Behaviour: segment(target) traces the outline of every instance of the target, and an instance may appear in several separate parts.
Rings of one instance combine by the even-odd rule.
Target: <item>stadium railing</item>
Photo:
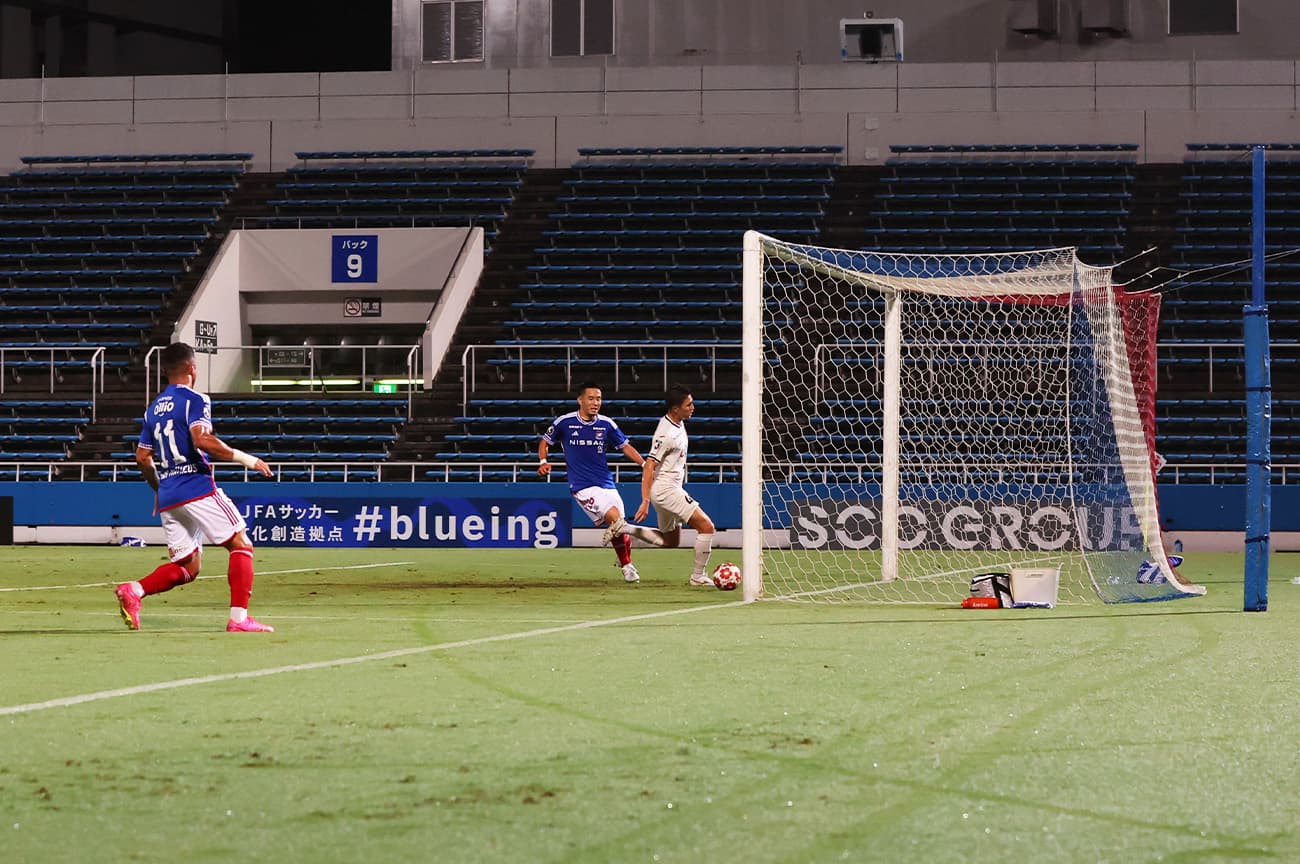
[[[373,462],[277,462],[270,465],[276,474],[270,480],[234,465],[218,465],[220,481],[305,482],[332,480],[347,482],[480,482],[487,481],[551,483],[566,489],[567,477],[560,462],[546,479],[536,475],[536,459],[528,461],[424,462],[377,463]],[[12,460],[0,456],[0,481],[77,481],[144,482],[133,461],[59,461],[24,459]],[[1161,484],[1242,483],[1247,469],[1242,463],[1204,459],[1168,464],[1159,475]],[[846,470],[868,482],[870,471],[829,464],[790,463],[771,466],[775,476],[782,476],[795,482],[815,482],[820,478],[849,479]],[[691,463],[690,483],[738,482],[740,468],[737,462]],[[1271,467],[1271,482],[1284,485],[1300,484],[1300,463],[1274,463]],[[640,470],[629,462],[626,466],[611,464],[616,482],[634,484],[640,481]]]
[[[713,369],[712,378],[716,381],[717,366],[738,364],[740,360],[740,346],[738,340],[733,343],[709,342],[569,342],[522,344],[470,344],[463,349],[461,360],[463,375],[462,411],[470,404],[470,395],[478,390],[478,370],[480,361],[500,367],[516,367],[519,393],[525,391],[524,369],[532,362],[564,367],[566,386],[572,387],[575,376],[574,368],[596,364],[612,366],[611,391],[618,391],[620,384],[620,368],[631,361],[641,365],[649,362],[658,364],[662,369],[663,388],[667,387],[670,379],[669,364],[674,362],[711,365]],[[497,356],[483,358],[490,353]]]
[[[189,153],[115,154],[51,155],[22,156],[19,160],[26,165],[81,165],[108,164],[193,163],[229,162],[248,163],[254,159],[254,154],[250,152],[195,152]]]
[[[746,156],[838,156],[843,154],[843,145],[741,145],[734,146],[599,147],[578,147],[579,156],[586,158],[619,157],[645,157],[714,156],[723,157]]]
[[[433,160],[466,159],[526,159],[535,155],[534,149],[487,148],[469,148],[467,149],[434,149],[299,151],[295,152],[295,156],[304,162],[315,161],[346,161]]]
[[[1023,157],[1061,161],[1065,162],[1131,160],[1135,159],[1140,147],[1137,143],[1010,143],[1006,144],[892,144],[889,148],[891,156],[887,159],[888,163],[926,160],[944,161],[952,159],[977,160],[1011,160]]]
[[[54,394],[60,369],[84,365],[90,370],[90,397],[91,419],[95,419],[98,394],[103,392],[106,363],[104,346],[51,347],[34,344],[21,344],[5,343],[0,345],[0,394],[5,394],[5,382],[10,371],[17,368],[26,369],[48,367],[50,393]],[[32,360],[28,354],[47,354],[48,361]],[[84,360],[64,357],[60,358],[55,355],[86,355]],[[16,360],[14,354],[20,354]]]
[[[1200,380],[1189,378],[1186,371],[1179,371],[1179,382],[1186,387],[1210,393],[1216,392],[1216,384],[1222,391],[1221,381],[1216,381],[1216,369],[1219,380],[1226,374],[1238,381],[1244,380],[1244,346],[1239,342],[1173,342],[1162,340],[1157,344],[1158,358],[1158,368],[1166,364],[1184,366],[1205,367],[1205,378]],[[1271,345],[1271,361],[1275,368],[1279,366],[1294,368],[1300,363],[1300,343],[1275,341]]]
[[[237,352],[241,355],[236,364],[250,373],[238,376],[238,386],[219,386],[217,392],[282,393],[349,393],[372,392],[376,385],[386,385],[406,398],[406,418],[412,417],[414,392],[423,388],[422,348],[419,343],[390,345],[370,344],[336,345],[218,345],[215,349],[218,355],[224,352]],[[163,387],[162,370],[157,358],[163,346],[154,346],[146,354],[144,360],[144,400],[147,405]],[[200,361],[200,385],[205,392],[213,391],[212,364]]]

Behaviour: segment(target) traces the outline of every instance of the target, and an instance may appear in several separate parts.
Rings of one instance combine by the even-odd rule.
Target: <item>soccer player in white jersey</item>
[[[660,421],[654,435],[651,448],[646,457],[642,480],[642,502],[633,518],[639,522],[645,518],[652,502],[657,514],[659,531],[665,547],[677,547],[680,542],[681,525],[686,524],[698,533],[694,548],[694,565],[688,584],[696,586],[713,586],[706,570],[716,527],[706,512],[684,489],[688,448],[688,438],[684,422],[694,414],[695,404],[690,390],[679,384],[672,384],[665,394],[666,414]]]
[[[131,630],[140,630],[141,599],[193,581],[200,571],[202,539],[213,541],[229,550],[228,577],[230,592],[230,613],[226,632],[274,632],[274,628],[247,616],[253,581],[253,547],[246,534],[246,523],[227,495],[216,484],[208,457],[233,461],[269,477],[273,473],[264,461],[225,444],[212,433],[210,397],[193,389],[197,373],[194,350],[186,343],[172,343],[161,352],[160,360],[169,384],[146,410],[135,458],[146,480],[155,491],[157,506],[168,544],[169,561],[138,581],[124,582],[114,588],[122,617]]]
[[[644,465],[644,459],[613,420],[600,414],[603,398],[602,388],[593,382],[583,382],[577,389],[578,410],[558,417],[544,433],[538,445],[539,475],[546,476],[552,471],[548,458],[550,447],[560,443],[565,456],[568,481],[572,496],[595,525],[607,525],[602,542],[613,545],[625,582],[639,582],[639,574],[631,559],[631,535],[654,545],[663,545],[655,530],[627,523],[624,517],[625,509],[608,464],[607,453],[611,450],[620,450],[639,466]]]

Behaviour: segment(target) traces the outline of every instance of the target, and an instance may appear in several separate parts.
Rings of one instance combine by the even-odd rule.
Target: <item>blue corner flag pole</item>
[[[1268,316],[1265,294],[1265,147],[1256,145],[1252,155],[1252,296],[1243,314],[1246,369],[1247,473],[1245,527],[1244,611],[1266,611],[1268,604],[1269,551],[1271,516],[1270,476],[1271,460],[1270,429],[1271,419],[1271,387]]]

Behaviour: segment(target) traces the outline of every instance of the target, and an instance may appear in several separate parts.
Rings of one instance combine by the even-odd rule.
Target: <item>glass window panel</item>
[[[451,42],[451,4],[446,2],[423,3],[422,16],[422,31],[423,35],[422,58],[425,62],[447,61],[452,59]]]
[[[552,0],[551,39],[551,56],[577,56],[581,54],[581,0]]]
[[[455,2],[454,7],[454,60],[481,60],[483,56],[483,20],[481,0],[471,0],[471,2]]]
[[[585,0],[583,28],[584,26],[584,40],[583,53],[589,55],[614,54],[614,9],[613,0]]]
[[[1238,30],[1238,7],[1237,0],[1169,0],[1169,31],[1171,35],[1210,34],[1236,34]]]

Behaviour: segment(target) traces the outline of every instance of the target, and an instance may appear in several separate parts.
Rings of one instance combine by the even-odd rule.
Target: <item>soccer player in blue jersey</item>
[[[564,449],[570,493],[594,524],[607,526],[602,542],[613,546],[625,581],[631,583],[639,582],[639,574],[631,559],[631,535],[657,546],[664,545],[658,531],[626,522],[624,504],[617,490],[606,458],[609,451],[620,450],[638,466],[644,465],[644,459],[613,420],[599,413],[602,405],[602,388],[593,382],[583,382],[577,389],[578,410],[558,417],[544,433],[538,445],[539,475],[550,474],[549,449],[558,443]]]
[[[118,584],[115,591],[123,619],[131,630],[139,630],[141,599],[193,581],[200,571],[202,539],[218,543],[229,551],[230,614],[226,632],[271,632],[275,629],[248,616],[248,607],[253,581],[253,547],[246,534],[246,523],[229,497],[216,485],[209,457],[233,461],[269,477],[273,473],[264,461],[227,445],[212,433],[210,397],[193,389],[197,373],[194,350],[186,343],[173,343],[161,351],[160,360],[169,384],[145,412],[135,458],[146,480],[155,491],[157,507],[168,544],[169,561],[140,580]]]

